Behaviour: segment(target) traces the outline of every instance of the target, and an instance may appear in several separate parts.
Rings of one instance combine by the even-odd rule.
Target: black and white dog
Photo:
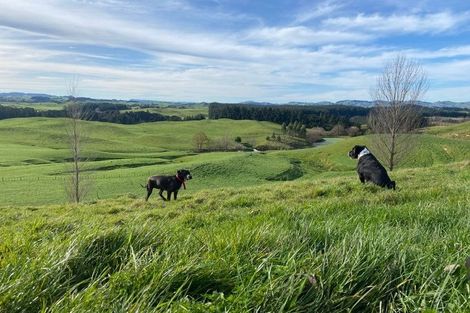
[[[386,187],[390,189],[395,189],[395,181],[392,181],[388,175],[386,170],[369,150],[365,146],[356,145],[352,149],[348,154],[349,158],[358,159],[357,170],[361,183],[366,183],[364,182],[370,181],[382,187]]]
[[[159,194],[162,199],[166,201],[170,201],[172,192],[174,196],[174,200],[177,200],[177,194],[182,185],[186,189],[185,181],[192,179],[192,176],[189,170],[182,169],[177,171],[177,174],[174,176],[152,176],[148,178],[146,186],[141,186],[147,189],[147,195],[145,200],[148,201],[148,199],[152,193],[153,189],[159,189]],[[163,191],[167,190],[167,199],[163,195]]]

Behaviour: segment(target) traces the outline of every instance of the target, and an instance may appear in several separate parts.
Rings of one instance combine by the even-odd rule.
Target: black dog
[[[348,156],[354,159],[358,159],[357,170],[361,183],[366,183],[364,182],[370,181],[382,187],[386,187],[390,189],[395,189],[396,183],[389,178],[386,170],[369,150],[364,146],[355,145],[350,152],[349,150]]]
[[[142,187],[147,189],[147,193],[146,200],[147,202],[154,188],[160,189],[159,194],[162,199],[166,201],[171,201],[171,194],[174,193],[174,200],[177,200],[177,194],[182,185],[186,189],[185,181],[192,179],[192,175],[191,175],[189,170],[181,169],[183,170],[178,170],[176,176],[153,176],[149,177],[147,181],[147,185]],[[166,200],[162,193],[165,189],[167,192],[167,197]]]

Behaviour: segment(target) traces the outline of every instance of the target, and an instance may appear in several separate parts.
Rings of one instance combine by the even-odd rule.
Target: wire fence
[[[0,177],[0,182],[3,183],[25,181],[31,182],[46,181],[66,181],[71,177],[67,175],[45,175],[41,176],[31,175],[24,175],[26,176],[8,177]],[[144,175],[140,174],[139,175],[123,174],[109,174],[101,175],[103,174],[95,175],[84,175],[82,176],[84,180],[90,179],[92,180],[115,179],[120,179],[124,178],[131,179],[145,179],[149,176],[153,175],[153,172],[149,172]]]

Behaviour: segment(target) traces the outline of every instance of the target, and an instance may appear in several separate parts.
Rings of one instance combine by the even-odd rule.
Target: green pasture
[[[331,177],[352,174],[356,163],[347,157],[347,153],[354,144],[368,144],[369,137],[341,138],[328,138],[326,144],[307,149],[275,151],[263,153],[249,152],[219,152],[195,154],[192,150],[192,137],[195,132],[204,131],[212,140],[226,135],[234,138],[239,135],[245,141],[263,142],[267,134],[278,131],[279,125],[267,122],[222,120],[205,120],[181,122],[162,122],[133,125],[124,125],[95,122],[83,122],[85,135],[83,146],[87,160],[84,172],[86,183],[90,185],[89,201],[114,197],[123,194],[133,194],[140,197],[145,193],[141,187],[147,177],[158,173],[171,175],[181,168],[190,169],[196,179],[188,183],[188,190],[182,192],[180,196],[208,188],[229,187],[241,187],[275,183],[286,180],[310,180],[316,177]],[[65,119],[27,118],[0,121],[0,189],[0,205],[29,205],[62,203],[66,201],[65,187],[70,169],[68,162],[70,155],[68,148]],[[468,160],[470,153],[470,140],[449,138],[443,129],[439,127],[439,135],[434,135],[434,128],[417,137],[417,147],[402,167],[422,167]],[[462,133],[470,127],[467,123],[459,126]],[[449,132],[455,129],[451,126]]]
[[[63,103],[55,103],[51,102],[39,103],[19,102],[0,102],[0,105],[4,106],[8,106],[24,108],[33,108],[39,111],[56,110],[61,110],[65,107]]]
[[[222,120],[211,120],[176,122],[161,122],[127,125],[98,122],[83,121],[85,151],[94,159],[94,153],[153,153],[171,150],[188,151],[194,147],[192,139],[194,134],[201,131],[206,133],[209,139],[216,139],[225,136],[232,138],[239,136],[244,140],[252,139],[258,142],[264,142],[267,135],[271,135],[273,131],[280,131],[280,126],[270,122]],[[57,118],[21,118],[0,121],[0,143],[18,144],[37,147],[44,147],[56,149],[67,149],[66,119]]]
[[[272,162],[266,167],[265,158],[255,154],[242,152],[226,153],[206,153],[198,155],[193,152],[193,134],[203,130],[212,141],[227,135],[232,140],[239,135],[243,141],[264,142],[266,136],[279,129],[278,125],[268,122],[217,120],[198,121],[149,123],[136,125],[124,125],[95,122],[83,122],[83,148],[86,161],[85,174],[91,177],[90,181],[93,186],[89,199],[97,199],[111,197],[124,193],[141,193],[140,184],[144,184],[147,177],[155,173],[172,174],[182,167],[190,168],[203,184],[191,184],[191,190],[197,190],[207,186],[223,186],[228,185],[239,186],[263,182],[266,176],[272,176],[289,167],[289,161],[279,158],[271,158]],[[24,204],[55,203],[65,201],[64,187],[69,167],[66,162],[70,159],[65,119],[32,118],[0,120],[0,185],[2,189],[0,204]],[[253,172],[248,178],[243,167]]]
[[[84,122],[86,163],[84,174],[91,191],[86,201],[79,205],[66,204],[65,192],[69,155],[63,119],[30,118],[0,121],[0,312],[317,312],[470,312],[470,139],[470,123],[427,129],[416,137],[416,147],[404,164],[389,174],[398,183],[395,191],[360,183],[354,170],[357,163],[345,155],[354,144],[368,144],[370,137],[332,138],[322,145],[306,149],[260,152],[232,152],[194,153],[191,149],[193,133],[204,130],[210,138],[227,135],[261,143],[280,126],[265,122],[220,120],[214,121],[166,122],[131,125]],[[151,173],[172,174],[179,168],[189,168],[194,177],[180,193],[178,201],[162,202],[155,193],[148,202],[143,201],[145,190],[140,187]]]
[[[178,116],[183,118],[193,116],[200,114],[207,116],[208,114],[208,106],[199,105],[173,106],[164,106],[160,105],[159,107],[153,107],[140,109],[136,108],[131,111],[148,111],[152,113],[158,113],[163,115],[172,116]]]
[[[401,168],[392,173],[399,186],[395,192],[368,184],[363,186],[351,170],[335,176],[243,187],[216,187],[183,194],[180,200],[171,202],[153,201],[145,203],[139,195],[131,194],[81,205],[13,206],[0,209],[0,312],[466,312],[470,311],[469,270],[464,263],[470,255],[470,184],[470,167],[469,160],[418,168]],[[256,161],[250,171],[261,166]]]
[[[470,140],[469,122],[464,122],[466,123],[460,123],[452,125],[441,126],[437,126],[433,127],[427,129],[426,132],[431,134],[447,138],[467,140]]]

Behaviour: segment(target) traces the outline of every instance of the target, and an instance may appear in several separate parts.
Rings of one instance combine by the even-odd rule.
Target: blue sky
[[[428,75],[431,86],[423,100],[470,101],[470,1],[384,0],[380,1],[234,0],[163,0],[149,1],[99,0],[44,0],[40,1],[0,0],[0,92],[15,91],[41,92],[62,95],[66,94],[68,82],[78,77],[77,94],[81,96],[127,99],[132,98],[177,101],[222,101],[233,102],[250,100],[282,103],[292,101],[336,101],[346,99],[370,100],[370,91],[384,64],[399,53],[420,61]]]

